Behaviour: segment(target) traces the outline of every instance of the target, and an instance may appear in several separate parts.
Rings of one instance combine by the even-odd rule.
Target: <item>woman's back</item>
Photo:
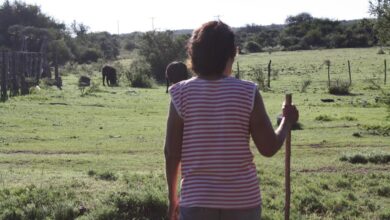
[[[178,113],[183,120],[183,137],[181,157],[182,171],[181,206],[190,207],[206,207],[230,209],[250,208],[260,205],[260,195],[255,166],[253,162],[253,156],[249,148],[249,124],[256,90],[256,85],[250,82],[239,80],[232,77],[227,77],[217,80],[206,80],[195,77],[172,86],[170,90],[172,101]]]

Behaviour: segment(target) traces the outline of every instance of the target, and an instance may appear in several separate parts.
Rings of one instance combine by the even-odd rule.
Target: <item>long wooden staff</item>
[[[291,154],[291,131],[288,131],[288,132],[285,143],[286,143],[285,156],[285,214],[285,220],[289,220],[290,218],[290,202],[291,190],[290,181],[291,183],[290,174]],[[292,94],[286,94],[285,101],[285,105],[287,106],[292,104]]]

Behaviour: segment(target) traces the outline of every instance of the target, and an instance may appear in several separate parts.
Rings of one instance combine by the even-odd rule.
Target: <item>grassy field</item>
[[[123,76],[120,87],[111,88],[100,86],[88,89],[83,96],[77,85],[78,75],[63,72],[64,85],[62,90],[46,86],[32,95],[15,97],[4,103],[0,103],[0,219],[164,219],[167,203],[164,170],[163,144],[169,99],[163,86],[152,89],[139,89],[127,87]],[[322,50],[299,52],[281,52],[241,55],[237,58],[244,78],[249,78],[251,66],[260,65],[264,69],[271,58],[273,66],[273,79],[270,90],[262,93],[268,113],[274,123],[287,89],[293,93],[293,100],[300,110],[302,130],[292,131],[292,219],[390,219],[390,163],[385,160],[390,157],[390,122],[386,106],[374,99],[383,95],[378,86],[389,93],[390,85],[383,86],[383,60],[390,55],[376,55],[377,48],[365,49]],[[252,144],[263,196],[263,219],[283,219],[284,150],[271,158],[261,157]],[[327,67],[323,64],[325,60],[331,60],[331,79],[348,80],[347,59],[352,63],[352,87],[350,95],[336,96],[327,93]],[[94,82],[99,84],[101,79],[99,74],[89,66],[78,70],[82,75],[84,70],[95,73]],[[301,92],[303,81],[311,81],[305,92]],[[333,103],[322,103],[323,98],[335,99]],[[125,69],[131,61],[122,59],[122,64]]]

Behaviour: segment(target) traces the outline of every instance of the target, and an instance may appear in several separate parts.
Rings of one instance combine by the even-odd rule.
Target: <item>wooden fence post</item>
[[[1,64],[2,64],[1,67],[1,101],[6,101],[8,97],[7,96],[7,73],[6,56],[6,52],[2,51],[4,52],[1,52],[2,61]]]
[[[24,95],[28,94],[29,93],[28,86],[26,80],[27,70],[28,72],[27,63],[28,59],[27,57],[27,53],[22,53],[21,56],[21,70],[20,74],[21,78],[21,94]]]
[[[387,74],[387,63],[385,58],[384,63],[384,83],[386,86]]]
[[[352,85],[352,81],[351,70],[350,60],[348,60],[348,64],[349,78],[349,85]]]
[[[241,78],[240,73],[240,68],[238,60],[237,62],[237,73],[236,78],[239,79]]]
[[[268,86],[267,84],[268,88],[271,88],[270,84],[271,80],[271,66],[272,60],[270,60],[268,64]]]
[[[14,89],[15,94],[13,95],[17,95],[21,94],[19,92],[21,84],[21,80],[20,73],[21,70],[20,65],[20,54],[16,52],[15,54],[14,52],[14,62],[15,68],[14,66],[15,73],[14,71],[15,83],[15,91]]]
[[[329,60],[325,60],[325,65],[327,65],[328,69],[328,87],[330,87],[330,82],[331,84],[330,77],[330,71],[331,61]]]
[[[59,74],[58,60],[58,56],[56,52],[55,57],[54,63],[55,67],[55,77],[56,85],[60,90],[62,86],[62,81]]]

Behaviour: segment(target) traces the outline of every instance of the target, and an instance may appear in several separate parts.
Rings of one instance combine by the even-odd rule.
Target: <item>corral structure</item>
[[[38,85],[41,78],[46,78],[50,79],[52,78],[49,64],[45,53],[37,52],[26,52],[22,51],[16,52],[4,51],[0,51],[0,97],[2,101],[6,101],[9,96],[25,95],[29,93],[29,89],[30,87]],[[58,66],[55,61],[55,81],[53,85],[61,86],[61,79],[58,72]]]

